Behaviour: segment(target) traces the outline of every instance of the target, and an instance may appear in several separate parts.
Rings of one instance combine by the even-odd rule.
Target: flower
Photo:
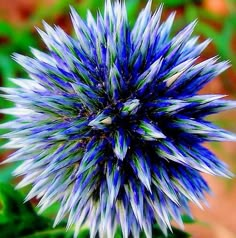
[[[96,21],[89,11],[86,20],[82,20],[72,7],[71,13],[76,39],[70,36],[57,26],[53,28],[44,22],[46,32],[37,29],[48,48],[47,54],[32,48],[33,58],[15,54],[14,59],[29,73],[29,79],[11,79],[19,88],[1,88],[5,92],[4,97],[15,102],[16,107],[2,110],[2,112],[14,115],[18,118],[1,126],[12,130],[3,136],[10,139],[4,148],[19,148],[5,162],[10,162],[22,160],[22,164],[16,169],[15,174],[24,176],[17,188],[32,184],[32,189],[25,200],[38,197],[41,212],[55,202],[60,202],[60,207],[55,221],[55,225],[68,215],[68,228],[75,224],[75,235],[83,224],[89,224],[91,238],[99,233],[101,237],[114,237],[117,226],[121,226],[122,233],[125,238],[132,233],[133,237],[138,237],[142,229],[148,238],[152,236],[152,223],[157,222],[165,234],[171,227],[170,220],[174,219],[182,227],[181,215],[185,213],[190,214],[188,203],[192,201],[200,207],[205,201],[204,193],[209,191],[208,185],[202,177],[201,172],[228,177],[232,176],[225,165],[201,144],[206,141],[236,140],[234,134],[219,128],[204,118],[208,115],[236,107],[236,102],[223,99],[223,95],[197,95],[198,91],[213,78],[229,67],[228,62],[218,62],[217,56],[197,64],[198,57],[210,41],[198,43],[198,37],[191,37],[196,21],[192,22],[171,39],[170,33],[175,14],[171,14],[165,22],[160,22],[162,6],[151,14],[151,0],[140,14],[133,28],[129,25],[125,4],[119,0],[113,4],[107,0],[103,17],[99,12]]]

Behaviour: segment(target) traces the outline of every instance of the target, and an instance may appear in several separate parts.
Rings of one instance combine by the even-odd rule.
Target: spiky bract
[[[191,23],[171,39],[170,33],[174,17],[172,13],[165,22],[160,23],[162,6],[151,15],[151,0],[140,14],[133,28],[128,23],[125,5],[118,1],[113,4],[107,0],[103,17],[99,12],[96,21],[89,11],[86,21],[82,20],[73,8],[71,12],[76,38],[69,36],[59,27],[52,28],[44,22],[46,32],[38,30],[49,51],[44,53],[32,48],[33,58],[15,54],[14,59],[25,68],[29,75],[29,79],[12,79],[20,88],[2,88],[5,97],[16,103],[16,107],[1,111],[18,116],[17,119],[1,126],[13,130],[4,137],[11,139],[5,148],[19,148],[6,162],[24,160],[14,174],[24,176],[18,187],[33,184],[32,188],[26,200],[36,197],[40,199],[39,205],[42,211],[59,200],[60,206],[55,225],[68,215],[68,228],[75,223],[76,233],[84,223],[88,223],[90,228],[90,236],[94,237],[99,231],[100,237],[112,238],[119,224],[125,238],[132,232],[133,237],[138,237],[142,229],[148,238],[152,237],[151,230],[152,225],[156,220],[165,234],[172,218],[182,226],[181,214],[189,212],[188,202],[192,201],[201,207],[201,203],[205,202],[204,195],[209,189],[200,172],[227,177],[231,175],[224,164],[201,144],[206,141],[235,140],[235,136],[205,120],[205,116],[236,107],[235,102],[223,100],[221,95],[197,95],[198,91],[207,83],[223,71],[228,68],[228,62],[218,62],[216,57],[197,63],[198,57],[209,42],[198,43],[198,37],[191,37],[196,22]]]

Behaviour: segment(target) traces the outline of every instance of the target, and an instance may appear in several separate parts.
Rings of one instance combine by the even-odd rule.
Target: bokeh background
[[[45,49],[34,27],[42,27],[42,18],[49,23],[59,25],[67,32],[73,34],[69,14],[69,5],[73,6],[77,9],[81,16],[85,17],[88,7],[94,14],[98,8],[102,10],[104,1],[100,0],[0,0],[0,85],[6,87],[11,86],[10,77],[24,77],[26,76],[22,69],[10,58],[13,52],[21,53],[26,55],[30,55],[30,51],[29,46]],[[202,60],[217,55],[222,59],[230,59],[232,67],[205,87],[202,92],[220,94],[226,94],[228,98],[236,99],[236,0],[153,0],[153,9],[157,7],[162,1],[165,4],[163,17],[164,20],[172,10],[177,11],[177,16],[173,30],[173,34],[179,30],[185,25],[198,17],[198,24],[194,33],[200,36],[200,40],[211,38],[212,42],[202,55]],[[211,196],[207,196],[209,203],[209,207],[205,207],[204,212],[193,206],[192,207],[193,214],[196,221],[194,224],[187,224],[186,229],[195,238],[236,238],[236,183],[234,179],[228,180],[206,176],[208,182],[212,189],[213,193]],[[236,143],[215,143],[206,145],[223,160],[228,163],[232,171],[236,174]],[[236,110],[211,117],[217,124],[236,132]],[[0,192],[4,190],[8,184],[14,185],[18,180],[12,178],[11,174],[17,164],[0,165],[0,179],[1,185]],[[146,4],[147,0],[126,0],[130,22],[132,24],[141,8]],[[11,151],[0,150],[0,161],[4,160]],[[52,217],[56,210],[56,205],[43,215]],[[0,108],[10,107],[10,103],[0,99]],[[5,218],[1,220],[1,210],[3,206],[0,199],[0,226],[7,223]],[[11,118],[0,114],[0,121],[3,122],[11,119]],[[7,195],[5,195],[5,199],[16,199],[10,195],[10,187]],[[13,237],[2,234],[0,229],[0,237]],[[24,195],[28,188],[22,191]],[[5,143],[1,138],[0,144]],[[59,237],[66,237],[65,234]],[[12,210],[14,214],[15,208]],[[27,226],[23,222],[23,226]],[[32,203],[37,202],[33,200]]]

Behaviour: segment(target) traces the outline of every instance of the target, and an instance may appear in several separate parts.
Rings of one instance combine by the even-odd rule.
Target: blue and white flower
[[[40,198],[39,206],[41,212],[56,202],[61,203],[55,222],[56,226],[64,217],[68,217],[68,228],[75,224],[75,237],[83,224],[89,224],[91,238],[99,233],[101,237],[113,238],[117,227],[121,227],[124,238],[131,234],[137,238],[142,230],[148,238],[152,237],[152,224],[157,222],[165,234],[173,218],[182,227],[181,214],[190,214],[188,203],[192,201],[200,207],[206,202],[204,193],[209,192],[209,188],[202,176],[202,172],[218,176],[230,177],[232,175],[225,164],[217,159],[214,154],[203,146],[204,141],[231,141],[236,139],[234,134],[218,127],[206,120],[206,116],[236,107],[236,102],[223,99],[223,95],[197,95],[198,91],[218,75],[229,67],[229,63],[214,57],[199,63],[198,58],[209,42],[198,43],[198,37],[191,36],[197,21],[188,25],[172,38],[170,34],[175,14],[171,14],[165,22],[161,23],[162,6],[151,14],[151,0],[142,11],[133,27],[129,25],[125,4],[120,1],[113,2],[106,0],[104,15],[98,12],[96,20],[88,10],[87,20],[82,20],[72,7],[71,15],[76,37],[69,36],[59,27],[51,27],[44,22],[45,32],[37,29],[48,49],[45,53],[32,48],[32,57],[14,54],[14,59],[28,72],[28,79],[11,79],[19,88],[1,88],[4,97],[14,102],[16,107],[0,111],[16,116],[16,120],[0,125],[12,130],[3,137],[10,139],[4,148],[18,148],[5,162],[24,161],[15,171],[15,175],[24,177],[17,188],[31,184],[32,188],[25,200],[35,197]]]

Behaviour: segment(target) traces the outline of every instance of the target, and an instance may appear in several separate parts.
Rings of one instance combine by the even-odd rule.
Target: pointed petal
[[[119,166],[115,165],[111,162],[108,162],[107,167],[107,171],[106,178],[108,187],[109,195],[110,204],[113,205],[118,195],[120,189],[121,183],[121,175]]]
[[[148,157],[145,157],[141,151],[140,150],[136,150],[131,156],[131,160],[129,162],[132,168],[137,176],[150,193],[152,192],[151,187],[151,176],[150,165],[148,161]]]
[[[123,129],[119,128],[115,133],[113,137],[113,148],[114,152],[118,159],[123,160],[125,157],[127,153],[129,145],[129,136],[125,133]]]
[[[104,158],[104,153],[106,150],[105,148],[106,144],[105,140],[98,140],[91,145],[91,143],[89,146],[90,148],[87,147],[87,149],[82,159],[79,167],[78,174],[80,174],[84,172],[93,166],[99,163],[99,161],[103,160]]]
[[[135,126],[133,130],[137,133],[141,135],[143,139],[153,141],[159,139],[167,138],[166,137],[161,131],[155,123],[155,125],[149,121],[147,120],[141,120],[138,126]]]

